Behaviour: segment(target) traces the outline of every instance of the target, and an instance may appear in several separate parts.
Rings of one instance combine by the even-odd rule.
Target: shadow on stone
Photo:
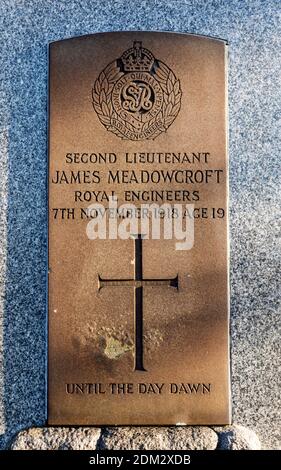
[[[238,424],[234,424],[230,426],[212,427],[212,429],[217,432],[218,438],[218,443],[217,450],[261,450],[261,444],[259,439],[255,432],[248,428],[244,426]]]
[[[218,433],[218,443],[217,450],[227,450],[231,449],[231,443],[233,439],[234,435],[235,434],[231,431],[227,431],[229,432],[222,433]]]

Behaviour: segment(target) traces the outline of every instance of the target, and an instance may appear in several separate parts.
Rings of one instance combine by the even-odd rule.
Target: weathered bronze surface
[[[226,93],[226,41],[186,34],[135,32],[97,34],[57,42],[50,44],[49,169],[49,338],[48,423],[61,425],[80,424],[226,424],[230,422],[228,299],[228,248],[227,205],[228,191]],[[108,239],[109,229],[107,225],[102,239],[89,239],[88,225],[93,215],[88,206],[98,203],[101,210],[109,207],[109,195],[118,196],[118,205],[134,203],[137,208],[142,204],[183,204],[187,215],[194,214],[194,245],[188,249],[176,250],[177,239],[152,239],[139,230],[128,239]]]

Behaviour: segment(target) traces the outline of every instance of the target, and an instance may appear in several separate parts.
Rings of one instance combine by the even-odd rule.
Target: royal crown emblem
[[[147,140],[154,139],[160,134],[168,129],[178,115],[181,104],[181,91],[180,82],[170,68],[161,61],[155,58],[149,50],[142,47],[142,42],[136,40],[132,47],[124,52],[121,57],[109,64],[99,75],[92,90],[93,105],[100,121],[108,131],[112,132],[122,139],[133,140]]]

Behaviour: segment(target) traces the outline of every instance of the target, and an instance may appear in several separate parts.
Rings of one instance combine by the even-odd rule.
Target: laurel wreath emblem
[[[161,109],[157,115],[148,122],[143,125],[142,133],[157,121],[158,125],[151,138],[155,139],[161,132],[166,132],[177,116],[180,110],[182,93],[179,80],[172,71],[162,62],[158,59],[156,69],[153,75],[160,85],[163,93],[163,104]],[[117,61],[113,61],[102,71],[96,80],[92,92],[92,103],[100,121],[104,125],[108,131],[112,132],[119,137],[123,139],[130,139],[111,123],[120,119],[113,106],[111,96],[115,84],[124,74],[117,65]],[[127,129],[134,133],[136,129],[130,122],[124,121],[123,122]]]

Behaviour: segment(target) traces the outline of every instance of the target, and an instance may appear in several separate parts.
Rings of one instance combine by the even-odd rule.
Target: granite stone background
[[[231,218],[230,223],[231,245],[231,289],[232,383],[234,421],[255,431],[259,436],[264,448],[278,448],[280,444],[280,390],[277,382],[280,375],[280,316],[278,311],[280,294],[280,247],[278,211],[280,204],[280,165],[278,156],[281,114],[280,105],[280,4],[279,0],[137,0],[0,0],[1,61],[0,72],[0,100],[1,244],[1,292],[0,337],[2,354],[0,360],[0,448],[8,447],[19,430],[32,426],[43,426],[46,418],[46,307],[47,234],[46,176],[47,168],[46,140],[47,92],[47,42],[79,35],[111,30],[159,30],[188,32],[219,37],[229,40],[229,101]]]

